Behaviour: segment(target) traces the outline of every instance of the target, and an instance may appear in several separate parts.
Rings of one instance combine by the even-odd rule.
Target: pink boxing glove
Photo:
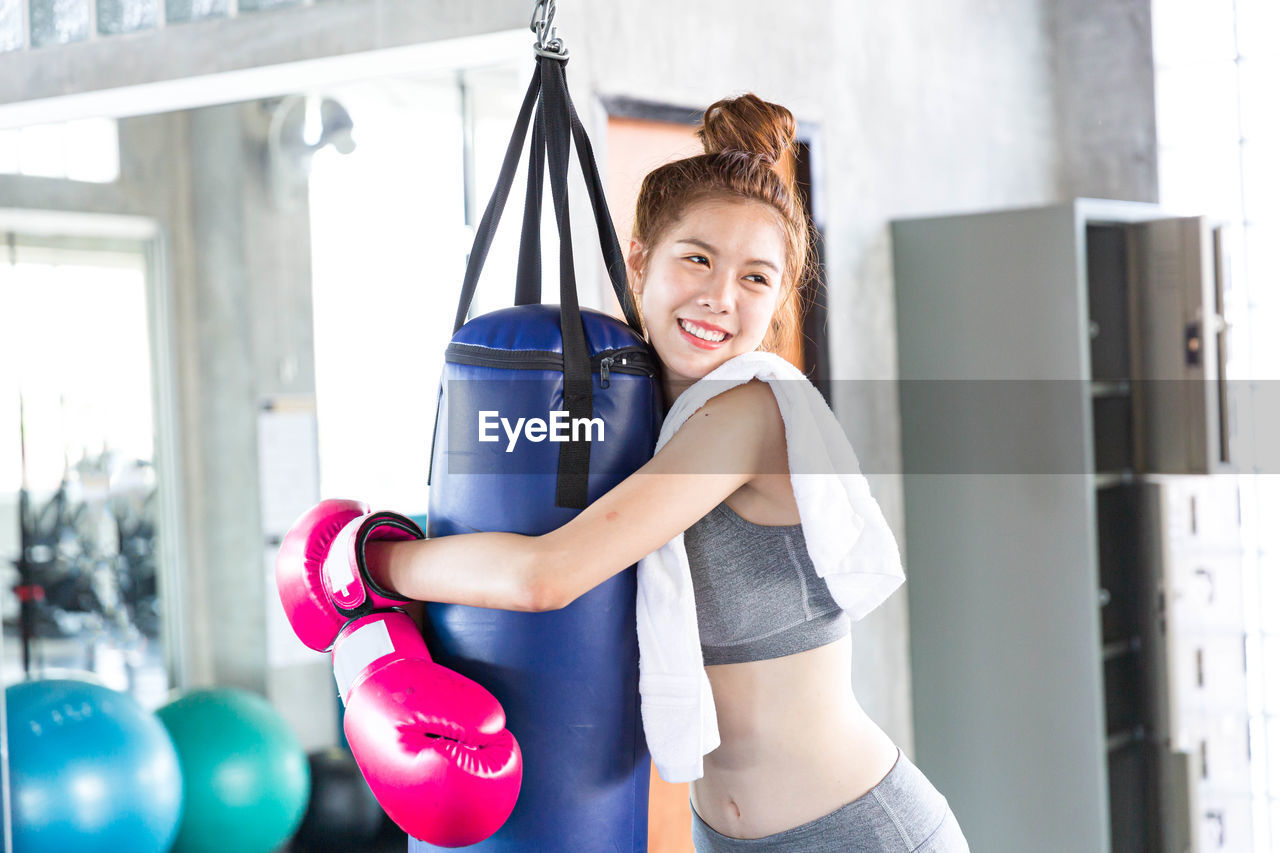
[[[329,651],[340,630],[350,619],[411,602],[408,598],[380,588],[368,573],[364,564],[364,543],[373,540],[417,540],[426,538],[418,525],[404,516],[390,512],[370,513],[368,505],[357,501],[329,499],[320,502],[297,519],[286,534],[277,556],[276,567],[277,586],[285,614],[298,637],[307,646],[318,651]]]
[[[276,578],[284,610],[300,640],[315,650],[333,650],[334,673],[345,709],[344,731],[356,762],[379,803],[397,825],[414,837],[439,846],[464,846],[482,841],[502,826],[513,810],[522,782],[522,758],[517,742],[505,726],[505,713],[495,698],[478,683],[433,662],[414,621],[398,606],[411,600],[377,586],[364,563],[364,543],[375,539],[425,539],[421,529],[407,517],[388,512],[370,513],[366,503],[327,499],[302,515],[287,532],[277,558]]]
[[[515,738],[505,727],[505,713],[495,698],[481,685],[432,661],[415,623],[404,613],[382,612],[355,621],[341,631],[334,648],[335,673],[345,705],[344,731],[353,754],[376,798],[390,817],[410,836],[445,848],[476,844],[496,832],[513,812],[522,782],[522,756]]]

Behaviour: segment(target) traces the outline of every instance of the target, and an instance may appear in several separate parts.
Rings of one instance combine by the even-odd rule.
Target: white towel
[[[774,353],[752,352],[733,357],[682,392],[665,419],[654,451],[655,455],[690,416],[716,394],[756,377],[766,381],[775,393],[784,422],[790,476],[808,552],[818,575],[824,579],[834,600],[856,621],[882,603],[905,579],[897,543],[870,491],[845,434],[816,387],[792,364]],[[712,691],[703,664],[691,576],[682,533],[641,560],[638,567],[637,617],[642,721],[651,755],[663,780],[674,783],[692,781],[703,776],[703,756],[719,747],[720,741]]]

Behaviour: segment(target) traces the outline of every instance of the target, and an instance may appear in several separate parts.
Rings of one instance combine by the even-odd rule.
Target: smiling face
[[[785,258],[785,235],[777,214],[768,206],[756,201],[708,200],[691,205],[652,248],[631,240],[627,262],[635,281],[648,337],[664,366],[664,392],[668,408],[684,389],[732,357],[756,350],[763,342],[780,299]]]

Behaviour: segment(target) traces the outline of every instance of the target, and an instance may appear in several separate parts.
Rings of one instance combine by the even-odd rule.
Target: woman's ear
[[[646,254],[645,247],[638,241],[631,239],[629,245],[626,260],[626,265],[637,294],[642,293],[643,283],[643,268]]]

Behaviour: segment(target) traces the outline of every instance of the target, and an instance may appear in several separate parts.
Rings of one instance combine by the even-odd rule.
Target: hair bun
[[[795,140],[796,124],[793,114],[783,106],[763,100],[751,92],[736,97],[721,99],[707,108],[696,133],[708,155],[728,150],[740,150],[760,156],[771,168],[777,163]]]

